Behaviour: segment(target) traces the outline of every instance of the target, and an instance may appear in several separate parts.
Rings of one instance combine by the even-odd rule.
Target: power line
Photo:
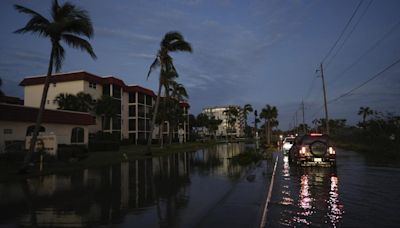
[[[348,27],[358,10],[363,2],[363,0],[361,0],[358,4],[356,8],[346,24],[346,25],[337,39],[334,44],[330,49],[326,56],[325,56],[322,61],[323,63],[332,52],[334,48],[335,48],[339,41],[341,39]]]
[[[370,78],[359,85],[353,88],[347,92],[339,96],[334,99],[331,100],[327,103],[335,102],[340,99],[344,97],[348,96],[353,92],[358,89],[362,87],[371,81],[382,75],[385,72],[391,68],[399,63],[400,63],[400,58],[394,62]]]
[[[373,1],[374,0],[370,0],[368,4],[355,24],[352,28],[350,32],[348,33],[346,37],[343,41],[339,47],[336,51],[335,53],[325,65],[325,68],[327,68],[333,60],[338,54],[340,52],[344,45],[351,36],[352,34],[355,30],[358,25],[361,21],[364,16],[368,10]]]
[[[399,21],[395,24],[379,39],[369,48],[362,54],[352,63],[340,73],[338,74],[339,76],[335,78],[335,81],[337,81],[347,72],[356,65],[366,56],[376,48],[378,47],[380,43],[381,43],[390,35],[395,31],[400,24],[400,21]]]
[[[400,63],[400,58],[398,59],[371,77],[359,85],[351,89],[347,92],[333,99],[328,101],[327,103],[331,103],[336,102],[341,99],[347,96],[352,95],[352,91],[353,92],[359,89],[375,79],[380,76],[391,68]],[[321,105],[314,114],[310,116],[311,120],[313,118],[322,111],[323,105]]]

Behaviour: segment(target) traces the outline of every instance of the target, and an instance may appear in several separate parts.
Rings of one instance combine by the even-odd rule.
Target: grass
[[[133,145],[121,146],[120,151],[89,152],[88,157],[80,161],[64,162],[59,161],[44,163],[44,168],[42,172],[38,171],[40,170],[37,162],[34,167],[31,167],[30,172],[26,174],[18,174],[18,171],[21,166],[22,162],[14,162],[0,161],[0,182],[9,181],[22,180],[30,177],[60,173],[69,173],[78,170],[89,168],[102,167],[120,163],[124,161],[132,161],[140,159],[146,159],[154,157],[165,156],[176,153],[198,150],[198,149],[205,148],[215,145],[215,142],[205,142],[207,143],[191,142],[193,143],[165,145],[164,149],[156,145],[152,146],[152,155],[146,155],[146,146],[142,145]]]

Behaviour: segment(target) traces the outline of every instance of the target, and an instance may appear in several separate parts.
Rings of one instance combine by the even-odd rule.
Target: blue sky
[[[87,54],[68,48],[62,72],[84,70],[101,76],[113,75],[122,79],[128,84],[137,84],[156,90],[158,76],[154,74],[146,81],[147,71],[159,47],[159,42],[165,33],[172,30],[181,32],[193,48],[193,54],[173,53],[175,63],[180,75],[179,82],[185,85],[190,95],[191,113],[198,114],[204,106],[232,104],[242,105],[249,103],[259,110],[267,104],[278,106],[280,129],[287,129],[297,111],[300,120],[299,105],[304,98],[306,122],[310,124],[313,118],[323,118],[321,81],[316,70],[336,40],[360,1],[356,0],[337,1],[307,0],[260,0],[256,1],[210,0],[134,0],[115,1],[95,0],[71,0],[77,5],[89,11],[94,27],[95,35],[91,42],[98,58],[95,62]],[[324,62],[328,99],[331,100],[352,89],[400,58],[400,25],[393,27],[400,22],[400,1],[393,0],[377,1],[364,0],[343,38],[347,37],[355,24],[360,21],[344,44],[340,40],[337,47],[343,46],[331,61],[337,50]],[[12,34],[17,29],[23,27],[28,18],[12,9],[12,4],[21,4],[48,16],[50,1],[2,0],[0,4],[0,75],[4,84],[2,90],[9,95],[22,97],[23,89],[17,85],[23,77],[46,73],[49,51],[49,41],[29,34]],[[360,106],[368,106],[376,110],[400,114],[400,64],[391,68],[379,77],[348,96],[329,104],[330,118],[346,118],[351,125],[360,120],[356,113]],[[382,40],[375,48],[371,48],[378,40]],[[383,35],[394,27],[392,32],[385,36]],[[361,55],[360,60],[354,64]]]

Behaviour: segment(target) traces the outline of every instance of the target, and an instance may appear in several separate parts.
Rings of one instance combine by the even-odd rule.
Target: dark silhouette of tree
[[[169,32],[165,35],[160,44],[160,48],[157,54],[155,59],[151,65],[148,73],[147,78],[149,77],[152,71],[159,67],[160,68],[159,81],[159,86],[156,101],[155,103],[153,117],[150,126],[150,132],[147,147],[147,151],[150,155],[151,152],[152,134],[155,124],[159,106],[162,87],[167,85],[167,80],[172,78],[177,77],[177,72],[175,68],[173,63],[173,59],[170,55],[170,52],[183,51],[192,52],[192,49],[190,43],[186,42],[183,36],[178,32],[172,31],[174,32]]]
[[[18,12],[27,14],[31,17],[24,27],[15,31],[15,33],[31,33],[49,39],[51,43],[51,50],[47,74],[45,79],[40,106],[29,151],[25,157],[21,172],[26,172],[34,150],[40,125],[42,121],[42,117],[45,107],[50,80],[54,66],[56,72],[60,72],[65,55],[65,50],[61,45],[60,41],[64,41],[68,46],[80,49],[90,54],[91,58],[97,58],[89,42],[79,36],[84,36],[90,39],[93,35],[93,29],[92,24],[87,12],[67,2],[60,6],[56,0],[54,0],[51,9],[51,19],[48,19],[33,10],[20,5],[14,5],[14,7]]]

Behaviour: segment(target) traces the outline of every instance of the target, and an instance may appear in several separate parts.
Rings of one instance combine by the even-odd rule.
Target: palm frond
[[[55,67],[55,71],[58,72],[61,70],[61,67],[65,57],[65,52],[63,47],[58,43],[53,43],[53,57],[52,55],[54,65]]]
[[[74,19],[76,20],[70,20],[66,23],[64,25],[64,32],[79,35],[83,35],[89,38],[93,37],[93,35],[94,33],[92,24],[90,20],[78,19]]]
[[[174,42],[173,42],[168,46],[168,50],[171,51],[183,51],[192,52],[192,50],[191,45],[187,42],[182,40],[178,40]]]
[[[171,43],[176,40],[184,40],[183,36],[178,32],[176,31],[171,31],[167,33],[166,33],[162,41],[161,42],[161,46],[164,47],[168,47],[170,43]]]
[[[97,58],[94,52],[92,47],[89,42],[84,39],[81,38],[70,34],[66,34],[62,35],[62,40],[66,42],[69,46],[71,46],[75,48],[78,48],[89,53],[92,58],[95,59]]]
[[[148,72],[146,80],[148,80],[149,77],[152,71],[156,69],[156,68],[160,66],[160,62],[158,56],[156,58],[151,65]]]
[[[14,8],[19,12],[29,14],[34,17],[42,18],[41,19],[42,21],[46,21],[48,23],[50,22],[44,17],[40,14],[30,9],[20,5],[16,4],[15,3]]]

